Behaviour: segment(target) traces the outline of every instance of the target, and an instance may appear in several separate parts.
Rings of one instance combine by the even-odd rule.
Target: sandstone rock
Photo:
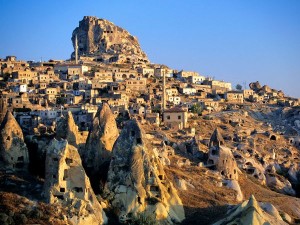
[[[6,97],[5,99],[2,95],[0,98],[0,124],[1,124],[6,114],[7,108],[7,102]]]
[[[75,40],[76,34],[78,41],[78,51],[79,55],[93,56],[98,61],[107,63],[112,62],[148,62],[148,59],[146,55],[142,50],[138,42],[137,38],[133,36],[127,31],[122,28],[115,25],[111,22],[104,19],[100,19],[96,17],[86,16],[79,22],[79,26],[74,30],[72,34],[72,38],[73,46],[75,46]],[[74,59],[74,52],[73,57]]]
[[[259,82],[257,81],[255,82],[251,82],[249,85],[250,89],[252,89],[254,91],[259,91],[261,88],[261,86]]]
[[[82,166],[80,157],[77,149],[73,146],[68,144],[66,140],[59,141],[55,139],[53,139],[47,149],[46,162],[46,171],[44,189],[44,194],[48,203],[54,204],[54,203],[62,205],[68,212],[67,216],[72,223],[80,225],[90,224],[94,224],[96,225],[108,222],[106,216],[91,187],[89,179],[86,175]]]
[[[231,179],[238,180],[238,168],[236,162],[230,149],[225,146],[224,145],[224,140],[219,130],[217,128],[212,135],[210,140],[209,147],[208,159],[207,163],[209,167],[212,167],[219,171],[224,178],[227,179]]]
[[[65,117],[61,117],[58,122],[57,124],[56,131],[56,139],[61,140],[61,139],[65,139],[68,141],[69,145],[72,145],[78,149],[80,153],[83,151],[84,146],[86,142],[85,136],[81,135],[79,131],[78,130],[78,126],[76,125],[71,112],[69,110],[67,114]]]
[[[113,150],[113,154],[108,174],[108,180],[106,188],[106,192],[109,198],[113,207],[120,210],[118,213],[120,220],[127,220],[131,215],[135,215],[144,212],[155,216],[156,220],[159,220],[161,224],[171,224],[174,222],[181,222],[184,218],[184,210],[180,199],[176,190],[166,176],[162,165],[154,153],[151,146],[145,137],[145,134],[136,120],[129,120],[126,124],[115,144]]]
[[[292,187],[291,183],[286,179],[285,178],[280,176],[275,173],[271,172],[266,172],[265,177],[266,175],[266,178],[267,186],[276,191],[290,195],[295,196],[296,192],[295,191]]]
[[[247,225],[251,224],[260,225],[273,224],[282,225],[286,225],[288,224],[280,219],[276,213],[275,217],[273,211],[270,214],[262,209],[259,204],[256,200],[254,196],[252,195],[249,200],[245,201],[231,210],[227,213],[226,218],[214,223],[214,225],[229,224]]]
[[[239,184],[238,181],[234,180],[225,180],[226,187],[227,187],[236,191],[237,195],[236,193],[236,201],[241,202],[243,199],[243,194],[242,192]]]
[[[115,119],[108,104],[104,103],[98,110],[96,114],[91,127],[89,133],[86,144],[85,151],[82,152],[82,156],[84,167],[90,170],[97,172],[103,164],[110,161],[111,157],[111,152],[114,144],[118,137],[119,133]]]
[[[300,167],[299,169],[299,164],[294,164],[289,168],[288,175],[289,179],[293,182],[297,182],[295,183],[299,182],[298,176],[299,178],[299,173]]]
[[[25,143],[24,144],[24,139],[22,131],[18,123],[13,116],[8,110],[0,126],[0,163],[2,160],[6,169],[19,170],[27,170],[28,165],[29,161],[28,150]]]

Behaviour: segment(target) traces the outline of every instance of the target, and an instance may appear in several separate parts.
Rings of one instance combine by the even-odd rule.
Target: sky
[[[13,55],[22,60],[31,60],[68,59],[73,49],[71,39],[72,32],[78,25],[83,16],[95,16],[106,19],[127,30],[138,39],[142,48],[146,53],[151,62],[163,64],[175,69],[199,72],[201,75],[213,77],[219,80],[223,80],[248,87],[249,82],[259,81],[262,85],[266,84],[273,88],[284,91],[287,95],[300,98],[300,0],[190,0],[150,0],[146,1],[136,0],[112,0],[108,1],[94,0],[62,0],[45,0],[41,1],[29,0],[0,0],[0,58],[5,58],[6,55]]]

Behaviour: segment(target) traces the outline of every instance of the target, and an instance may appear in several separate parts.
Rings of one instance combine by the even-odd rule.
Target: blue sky
[[[70,57],[72,51],[71,36],[73,30],[84,15],[89,15],[107,19],[126,29],[133,35],[138,37],[142,48],[147,54],[151,62],[165,64],[172,68],[196,71],[206,76],[211,76],[217,79],[229,81],[235,84],[259,80],[261,84],[266,84],[277,89],[281,89],[290,96],[300,97],[300,1],[296,0],[196,0],[169,0],[129,1],[113,0],[109,1],[89,0],[84,1],[70,0],[57,1],[11,0],[0,0],[1,11],[0,18],[0,59],[8,55],[16,55],[19,59],[32,60],[66,59]]]

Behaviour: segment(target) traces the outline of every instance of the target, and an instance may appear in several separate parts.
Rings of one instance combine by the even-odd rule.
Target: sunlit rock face
[[[85,149],[82,153],[83,162],[85,167],[90,170],[98,171],[103,164],[110,161],[111,157],[112,148],[119,135],[119,133],[114,115],[113,115],[109,106],[107,103],[104,103],[98,110],[96,114],[91,127],[89,133],[86,144]]]
[[[91,187],[89,179],[86,175],[81,163],[81,159],[77,150],[74,146],[68,144],[68,143],[65,139],[60,141],[53,139],[47,148],[46,157],[46,169],[44,189],[44,195],[48,203],[55,204],[53,203],[60,204],[68,210],[67,217],[74,224],[95,224],[93,225],[103,224],[107,222],[106,216]]]
[[[16,120],[9,110],[7,112],[0,126],[0,162],[2,161],[5,168],[13,170],[27,170],[29,161],[28,150],[26,146],[21,128]]]
[[[106,63],[115,62],[137,62],[144,63],[149,61],[146,55],[142,50],[136,37],[132,36],[129,32],[122,28],[115,25],[111,22],[104,19],[100,19],[96,17],[90,16],[86,16],[79,22],[79,26],[75,28],[72,34],[72,43],[75,48],[75,40],[77,35],[78,45],[78,52],[79,56],[84,56],[95,57],[95,60]],[[74,59],[74,52],[72,55]]]
[[[233,208],[226,214],[226,218],[214,223],[214,225],[232,224],[243,225],[248,225],[252,224],[259,225],[274,224],[283,225],[287,225],[287,223],[283,221],[278,211],[272,204],[268,203],[261,203],[257,202],[254,196],[252,195],[249,200],[247,200]]]
[[[129,120],[122,131],[113,148],[113,152],[108,174],[108,178],[106,188],[106,192],[114,208],[118,209],[119,220],[124,221],[128,220],[132,216],[144,212],[155,216],[156,220],[159,220],[161,224],[170,224],[181,221],[185,218],[183,206],[176,190],[166,176],[163,166],[153,151],[143,131],[136,120]]]
[[[79,132],[78,127],[75,122],[72,113],[69,111],[66,116],[60,118],[57,124],[56,131],[56,139],[61,140],[61,139],[65,139],[68,141],[69,145],[72,145],[77,148],[79,152],[83,151],[86,141],[86,136],[82,134],[84,132]]]

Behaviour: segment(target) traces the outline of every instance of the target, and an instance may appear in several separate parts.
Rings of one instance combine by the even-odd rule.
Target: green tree
[[[236,90],[242,90],[243,88],[241,84],[237,84],[236,86]]]
[[[194,113],[198,113],[196,114],[201,115],[203,110],[203,107],[202,106],[198,104],[194,104],[191,108],[191,112]]]

